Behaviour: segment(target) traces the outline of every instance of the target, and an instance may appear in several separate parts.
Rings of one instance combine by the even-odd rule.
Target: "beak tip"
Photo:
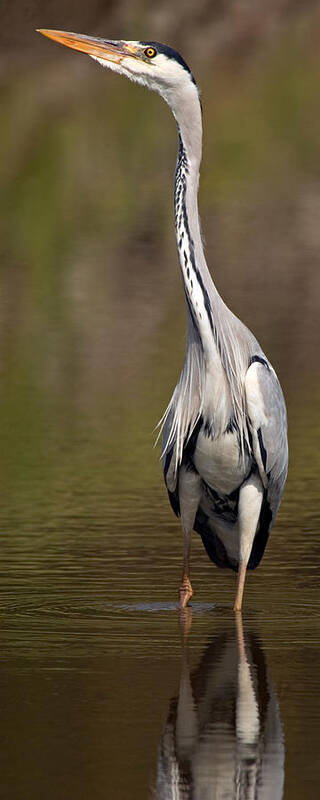
[[[122,46],[120,48],[119,45],[126,45],[127,43],[111,41],[95,37],[58,30],[46,29],[39,28],[35,31],[54,41],[62,45],[94,57],[117,63],[125,56],[135,54],[130,52],[130,48]]]

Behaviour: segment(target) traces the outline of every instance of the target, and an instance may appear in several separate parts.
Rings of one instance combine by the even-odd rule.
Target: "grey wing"
[[[267,491],[268,499],[271,508],[273,520],[279,506],[287,475],[288,461],[287,426],[286,408],[280,384],[275,372],[269,363],[263,357],[255,357],[252,362],[246,374],[245,383],[245,392],[249,427],[252,439],[252,448],[263,485]]]
[[[163,426],[162,435],[162,454],[161,458],[165,481],[168,491],[175,491],[177,483],[176,452],[176,441],[172,434],[172,428],[173,410],[170,409],[166,416]]]
[[[164,422],[162,434],[162,454],[161,458],[165,482],[171,506],[176,516],[180,516],[180,505],[178,489],[178,473],[176,451],[176,440],[172,435],[172,428],[173,410],[169,409]]]

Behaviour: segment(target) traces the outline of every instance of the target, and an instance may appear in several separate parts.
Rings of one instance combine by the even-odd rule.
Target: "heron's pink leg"
[[[193,530],[195,518],[201,495],[201,481],[199,475],[182,465],[179,472],[179,496],[181,519],[183,538],[183,570],[181,582],[179,590],[180,606],[181,610],[186,607],[192,596],[193,592],[190,580],[190,557],[192,530]]]
[[[242,603],[246,573],[246,570],[258,524],[263,496],[263,487],[260,477],[256,474],[252,474],[245,482],[240,489],[238,511],[239,537],[239,562],[234,611],[240,611],[242,607]]]
[[[180,601],[179,604],[181,609],[186,607],[193,594],[193,592],[190,580],[190,566],[189,562],[190,560],[191,538],[191,533],[184,530],[183,533],[183,570],[179,592],[179,597]]]
[[[242,561],[244,562],[240,562],[238,572],[237,579],[236,594],[234,606],[234,611],[241,611],[244,588],[245,583],[246,571],[247,561]]]
[[[187,608],[186,607],[193,594],[191,583],[188,575],[185,572],[182,577],[181,584],[179,590],[179,596],[180,600],[179,605],[181,609]]]

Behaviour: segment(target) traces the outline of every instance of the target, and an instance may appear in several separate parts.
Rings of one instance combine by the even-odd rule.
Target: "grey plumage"
[[[227,566],[239,572],[234,610],[241,608],[246,569],[256,567],[261,559],[280,501],[286,477],[288,460],[285,404],[277,376],[254,336],[224,303],[215,286],[206,264],[201,238],[197,199],[202,143],[202,116],[198,90],[191,72],[181,56],[169,47],[155,42],[132,42],[109,40],[58,31],[42,30],[45,35],[68,46],[86,53],[103,65],[159,93],[169,105],[177,122],[179,143],[175,180],[175,223],[178,251],[187,307],[187,332],[186,353],[181,376],[162,421],[163,443],[162,456],[166,485],[174,512],[181,516],[183,535],[183,572],[180,590],[180,605],[184,608],[192,595],[189,573],[191,534],[193,529],[200,533],[209,556],[219,566]]]

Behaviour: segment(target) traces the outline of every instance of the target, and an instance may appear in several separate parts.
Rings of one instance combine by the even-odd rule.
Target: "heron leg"
[[[181,609],[186,607],[193,594],[190,578],[190,557],[192,532],[201,494],[201,480],[198,474],[194,471],[182,466],[179,473],[179,497],[181,518],[183,537],[183,569],[179,592],[179,604]]]
[[[187,605],[193,594],[193,591],[190,580],[190,562],[191,540],[192,531],[187,531],[183,530],[183,569],[181,581],[179,589],[179,604],[181,609],[184,609]]]
[[[236,590],[236,594],[234,606],[234,611],[241,611],[245,581],[246,574],[246,570],[247,562],[240,562],[239,565],[237,579]]]
[[[260,514],[263,496],[263,488],[259,475],[253,474],[248,478],[240,489],[238,510],[239,530],[239,561],[234,611],[241,611],[247,566],[250,556],[253,542],[256,532]]]

